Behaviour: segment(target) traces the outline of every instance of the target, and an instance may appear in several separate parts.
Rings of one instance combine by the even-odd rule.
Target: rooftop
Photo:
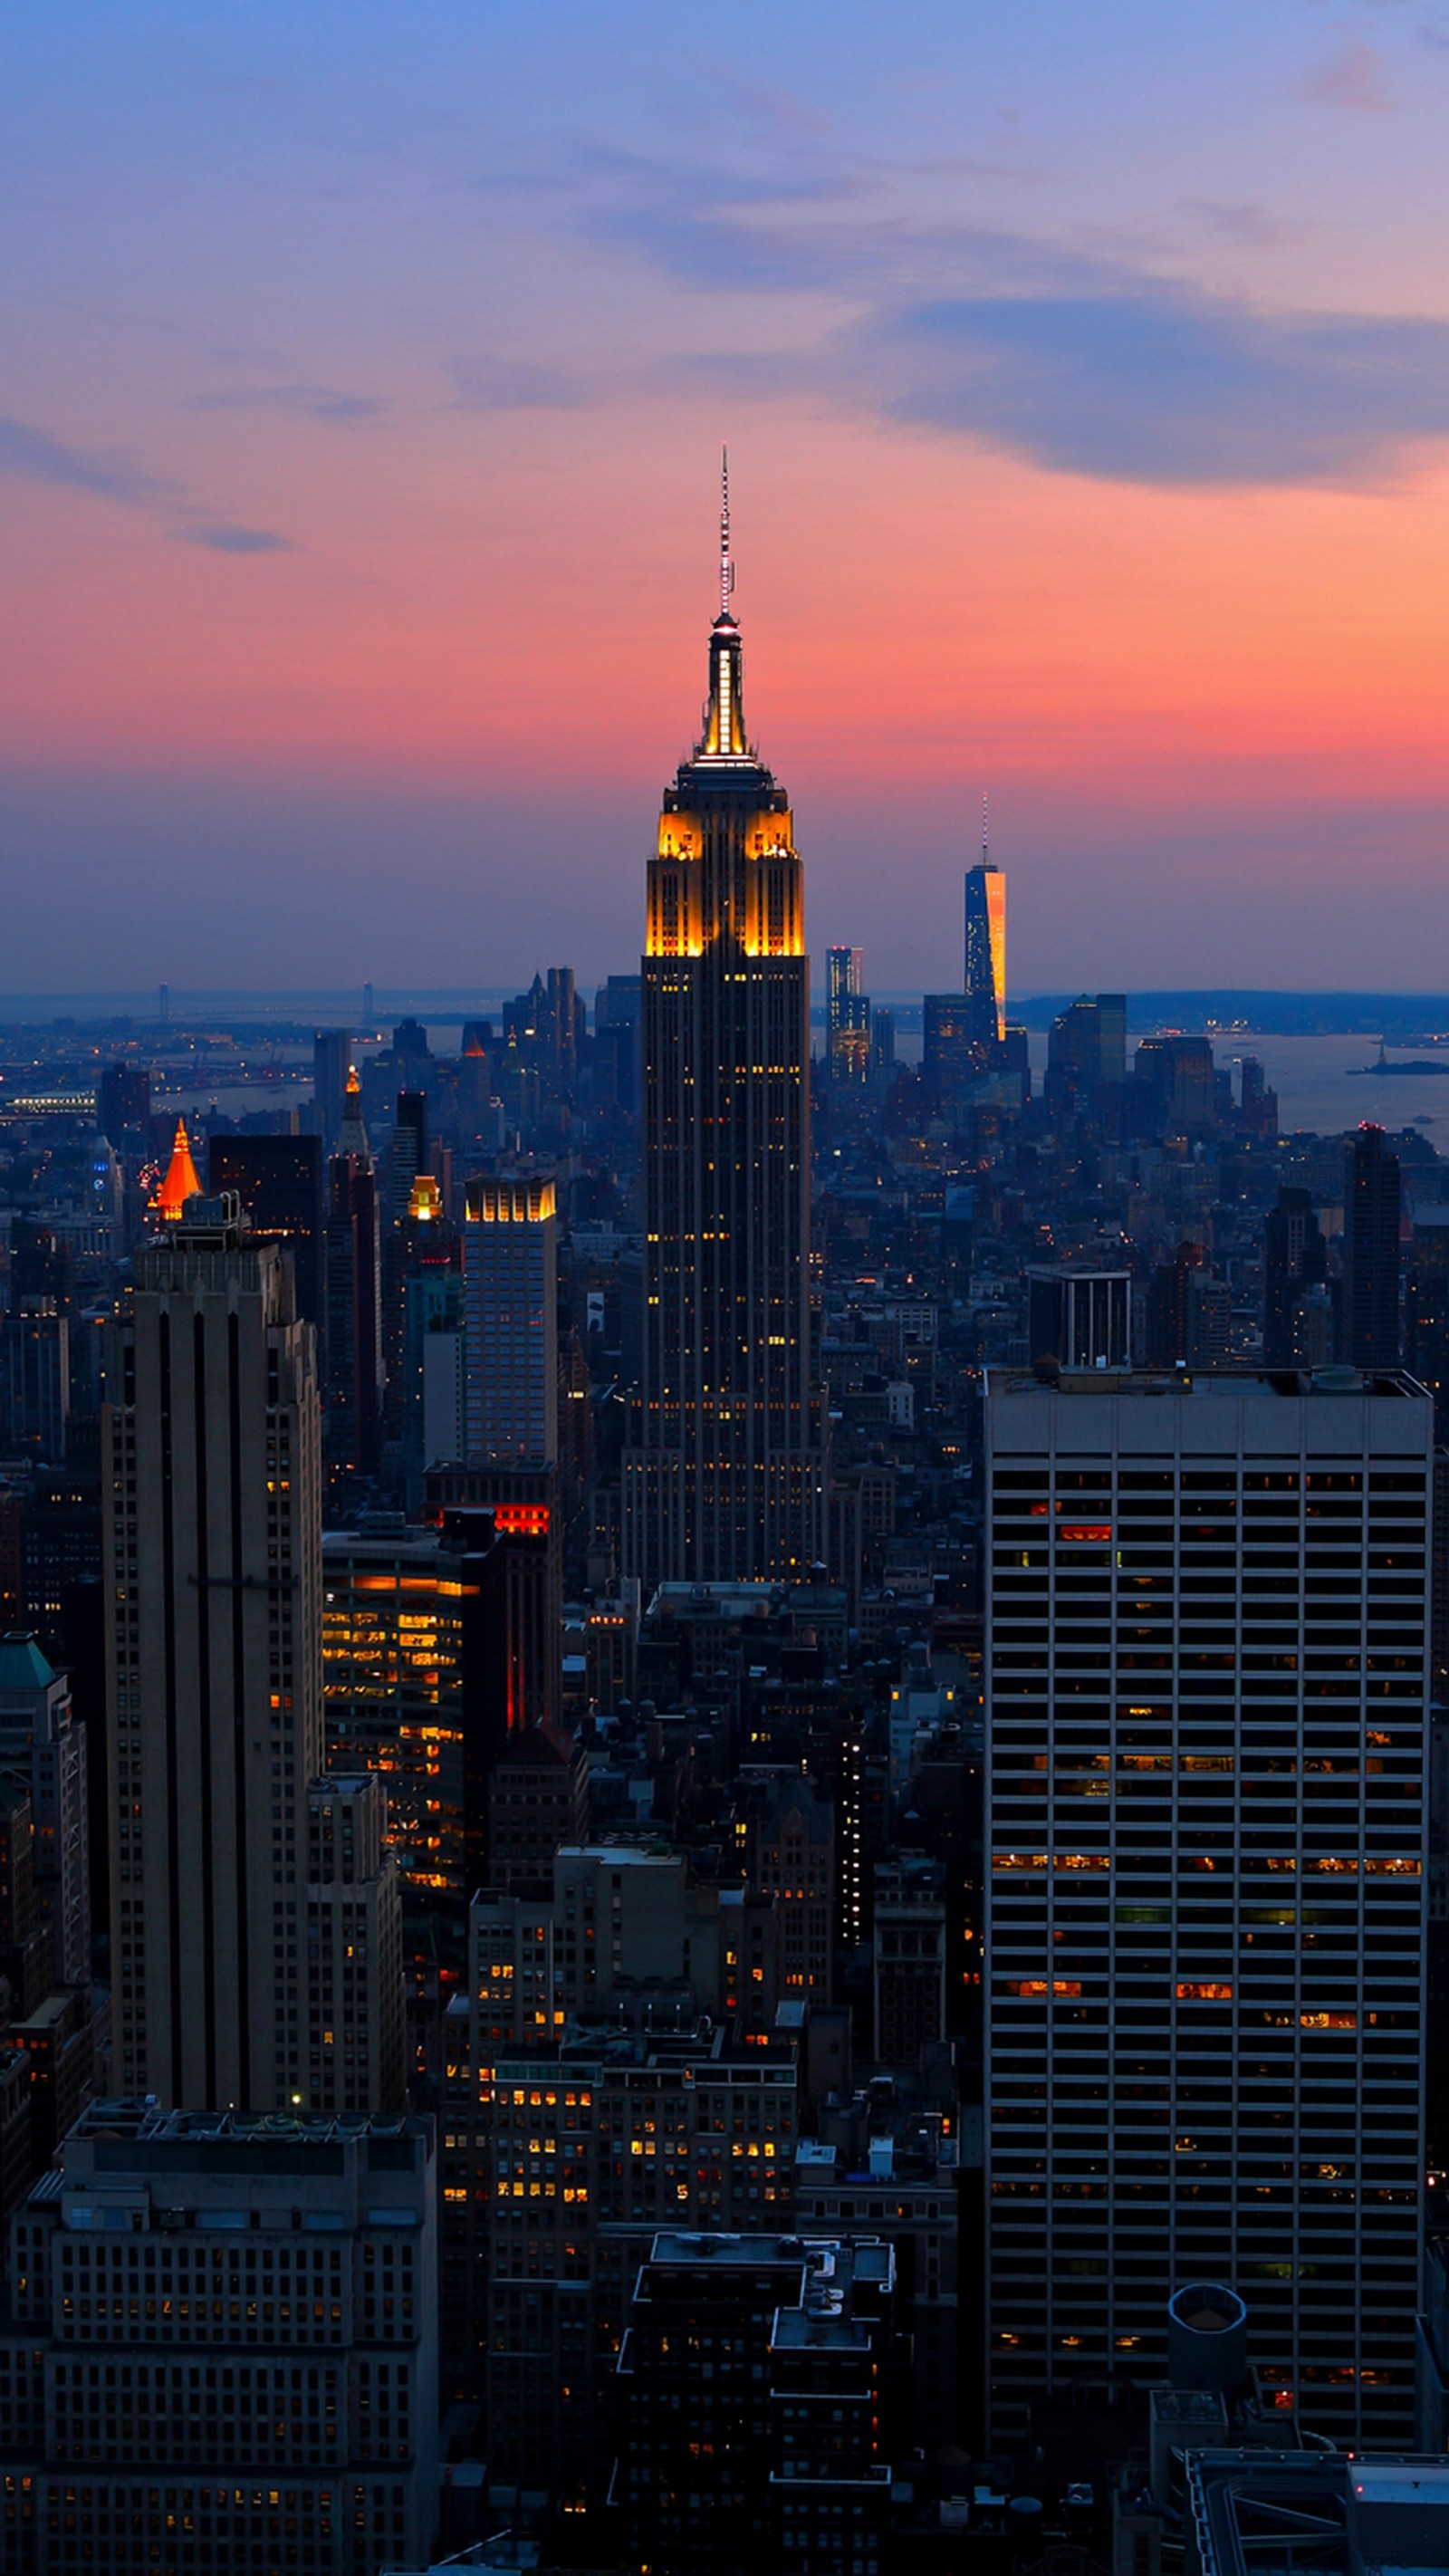
[[[1205,2576],[1292,2576],[1311,2566],[1321,2576],[1408,2576],[1408,2571],[1449,2570],[1449,2462],[1442,2458],[1383,2454],[1367,2460],[1334,2455],[1207,2449],[1186,2454],[1187,2507],[1196,2547],[1187,2554]]]
[[[1232,1369],[1210,1371],[1140,1368],[1061,1369],[1048,1374],[1044,1364],[1041,1374],[993,1367],[986,1372],[990,1391],[996,1394],[1159,1398],[1174,1396],[1205,1400],[1233,1398],[1255,1400],[1358,1397],[1427,1399],[1427,1392],[1406,1370],[1363,1371],[1345,1366],[1331,1366],[1312,1371]]]
[[[183,2141],[203,2151],[208,2143],[285,2141],[318,2143],[356,2138],[425,2138],[431,2123],[422,2116],[372,2116],[362,2113],[310,2118],[282,2113],[254,2115],[232,2111],[192,2111],[161,2108],[155,2101],[116,2097],[90,2101],[69,2135],[75,2139],[130,2139],[138,2142]]]
[[[56,1677],[33,1632],[14,1630],[0,1638],[0,1694],[11,1692],[29,1692],[50,1687]]]

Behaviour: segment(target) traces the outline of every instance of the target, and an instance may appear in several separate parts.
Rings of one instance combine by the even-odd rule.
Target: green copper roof
[[[32,1633],[14,1630],[0,1638],[0,1692],[23,1691],[48,1687],[56,1678]]]

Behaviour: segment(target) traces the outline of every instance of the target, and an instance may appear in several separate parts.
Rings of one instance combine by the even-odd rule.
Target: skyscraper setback
[[[711,632],[705,733],[663,797],[656,856],[649,862],[647,951],[643,961],[645,1279],[642,1437],[625,1458],[625,1570],[651,1585],[661,1580],[799,1577],[822,1552],[825,1459],[809,1297],[808,963],[804,935],[802,866],[793,846],[789,798],[747,742],[741,702],[741,635],[732,611],[727,492],[721,525],[721,609]]]

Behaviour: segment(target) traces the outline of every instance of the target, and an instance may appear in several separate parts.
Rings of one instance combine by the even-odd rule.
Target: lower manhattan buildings
[[[1432,1406],[1411,1379],[1331,1368],[1308,1374],[991,1373],[988,1380],[987,1774],[990,1854],[986,1958],[987,2337],[994,2439],[1019,2440],[1034,2399],[1162,2377],[1166,2294],[1186,2280],[1231,2282],[1249,2306],[1252,2358],[1274,2400],[1338,2443],[1391,2447],[1412,2441],[1423,2159],[1426,1701]]]

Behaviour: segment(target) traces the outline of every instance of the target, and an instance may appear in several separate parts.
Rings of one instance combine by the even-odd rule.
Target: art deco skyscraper
[[[1002,870],[990,861],[983,818],[982,857],[965,875],[965,963],[964,986],[970,1007],[969,1032],[973,1040],[1001,1042],[1006,1033],[1005,942],[1005,878]]]
[[[383,1801],[377,1780],[323,1778],[320,1429],[314,1327],[297,1316],[289,1261],[275,1245],[252,1243],[236,1196],[192,1197],[170,1233],[138,1254],[133,1305],[117,1326],[112,1400],[104,1410],[112,1902],[117,2077],[123,2090],[189,2109],[397,2109],[403,2088],[401,1957],[396,1866],[381,1850]]]
[[[647,951],[642,963],[645,1227],[642,1443],[625,1455],[625,1570],[644,1581],[799,1577],[821,1553],[825,1464],[809,1302],[808,980],[801,863],[793,848],[789,798],[748,743],[741,705],[741,634],[732,612],[727,490],[721,529],[721,607],[709,640],[709,691],[702,738],[664,795],[656,855],[649,864]]]

